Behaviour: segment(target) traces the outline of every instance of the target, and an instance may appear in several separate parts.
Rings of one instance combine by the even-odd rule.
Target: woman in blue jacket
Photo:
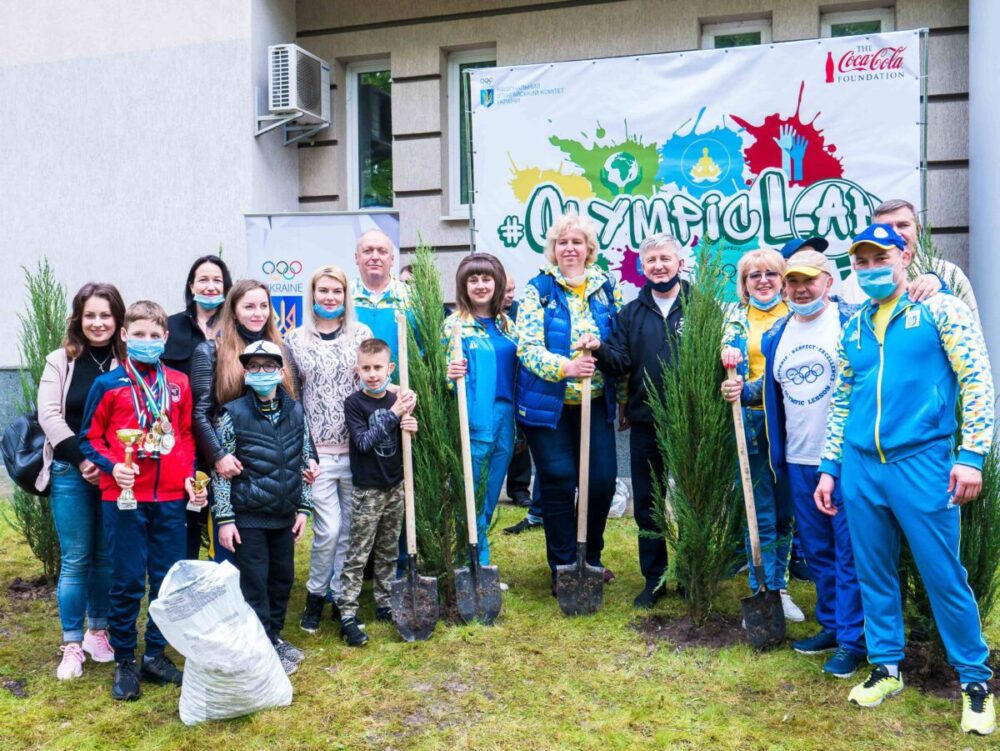
[[[481,565],[489,565],[490,555],[487,533],[490,526],[514,447],[514,386],[517,367],[517,342],[512,321],[502,311],[506,285],[506,274],[499,260],[488,253],[477,253],[463,258],[456,273],[456,292],[457,310],[445,320],[441,339],[451,345],[454,324],[458,322],[461,327],[463,358],[449,361],[448,376],[451,381],[464,376],[468,400],[473,473],[478,482],[486,474],[486,493],[477,522]]]

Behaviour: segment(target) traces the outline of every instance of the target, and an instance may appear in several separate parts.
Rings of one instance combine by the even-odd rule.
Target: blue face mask
[[[755,308],[762,311],[768,311],[772,309],[781,302],[781,298],[780,294],[776,294],[772,299],[766,302],[761,301],[751,295],[749,298],[749,304]]]
[[[363,391],[368,394],[372,396],[379,396],[385,392],[390,382],[390,378],[388,376],[383,383],[377,389],[372,389],[367,386],[363,386]]]
[[[194,302],[200,307],[206,310],[214,310],[223,304],[225,300],[225,296],[221,294],[213,296],[209,296],[196,294],[193,297]]]
[[[165,343],[164,339],[155,339],[145,340],[129,339],[126,344],[128,357],[137,362],[150,365],[156,364],[160,359],[164,351]]]
[[[277,371],[270,373],[261,371],[256,373],[245,373],[244,380],[245,384],[256,392],[259,396],[264,396],[268,394],[281,382],[283,377],[281,372]]]
[[[333,320],[341,317],[344,313],[345,308],[342,304],[333,310],[329,310],[317,303],[314,303],[313,308],[314,313],[320,318],[328,320]]]
[[[859,285],[866,295],[875,300],[883,299],[890,296],[895,290],[897,286],[894,276],[895,272],[895,266],[881,266],[855,269]]]
[[[814,315],[824,308],[825,302],[822,295],[809,303],[799,304],[789,300],[787,304],[792,311],[800,316],[807,317]]]

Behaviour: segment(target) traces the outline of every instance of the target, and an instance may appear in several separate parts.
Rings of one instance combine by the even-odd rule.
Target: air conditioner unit
[[[330,67],[327,62],[294,44],[269,45],[268,108],[273,116],[295,115],[295,121],[301,124],[330,124]]]

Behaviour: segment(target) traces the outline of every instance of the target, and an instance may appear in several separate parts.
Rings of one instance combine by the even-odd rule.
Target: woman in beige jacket
[[[106,633],[109,604],[109,559],[103,527],[97,469],[80,451],[77,438],[90,388],[96,378],[114,368],[123,357],[124,346],[119,334],[124,316],[124,304],[118,291],[113,285],[88,283],[74,296],[63,347],[48,355],[38,390],[38,421],[45,433],[44,465],[37,482],[39,490],[51,481],[51,506],[61,551],[61,567],[57,590],[57,598],[62,628],[62,660],[56,672],[61,681],[81,676],[86,651],[95,662],[110,662],[114,657]],[[84,633],[85,615],[90,629]]]

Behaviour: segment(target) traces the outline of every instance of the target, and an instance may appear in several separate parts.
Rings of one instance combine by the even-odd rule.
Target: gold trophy
[[[201,471],[197,471],[192,481],[193,488],[195,493],[199,493],[206,489],[210,481],[209,475]],[[186,507],[188,511],[199,512],[205,507],[197,505],[190,501],[189,501]]]
[[[125,466],[131,469],[134,450],[133,448],[144,435],[144,431],[139,429],[121,429],[116,431],[116,436],[119,441],[125,445]],[[137,506],[137,502],[133,491],[130,487],[129,489],[123,489],[117,501],[118,509],[123,511],[128,510],[135,510]]]

